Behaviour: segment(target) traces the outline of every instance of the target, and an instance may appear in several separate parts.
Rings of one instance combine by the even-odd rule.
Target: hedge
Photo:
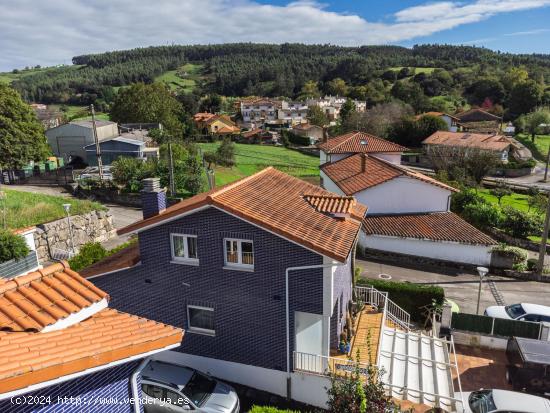
[[[290,142],[296,145],[308,146],[312,145],[309,137],[305,137],[303,136],[297,135],[291,132],[288,133],[288,138]]]
[[[298,411],[285,409],[283,410],[274,407],[266,406],[257,406],[255,404],[249,412],[250,413],[299,413]]]
[[[356,285],[363,286],[372,286],[378,290],[383,292],[387,292],[390,299],[410,314],[413,321],[424,321],[423,311],[422,307],[427,306],[431,306],[434,302],[439,305],[443,304],[445,297],[443,288],[436,286],[431,286],[421,285],[404,282],[388,281],[372,279],[359,278]]]

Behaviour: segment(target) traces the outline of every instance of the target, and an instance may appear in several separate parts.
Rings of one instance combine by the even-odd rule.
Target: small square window
[[[240,267],[246,269],[253,269],[254,265],[254,256],[253,243],[251,240],[231,239],[224,239],[225,265],[229,267]]]
[[[177,234],[171,234],[171,240],[172,260],[179,263],[198,264],[199,260],[198,258],[197,237],[196,235]]]
[[[189,331],[204,332],[202,333],[215,334],[214,314],[214,309],[207,307],[188,305],[187,309],[188,317],[188,323]]]

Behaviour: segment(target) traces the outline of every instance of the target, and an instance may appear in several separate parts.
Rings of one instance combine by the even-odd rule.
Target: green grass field
[[[198,82],[204,78],[201,76],[202,65],[188,63],[176,70],[168,71],[157,77],[155,81],[164,82],[172,91],[182,91],[186,93],[190,92],[194,89]],[[186,74],[180,78],[177,72],[185,72]]]
[[[8,72],[0,72],[0,83],[7,83],[9,84],[14,81],[29,75],[35,74],[39,72],[43,72],[52,71],[58,69],[58,67],[44,67],[42,68],[33,68],[25,70],[26,69],[21,69],[18,73]],[[69,66],[62,66],[66,68],[69,67],[72,69],[78,69],[82,65],[71,65]]]
[[[531,137],[525,134],[520,134],[514,137],[517,139],[527,147],[530,149],[533,155],[536,159],[540,161],[545,162],[550,145],[550,135],[537,135],[534,143],[532,142]]]
[[[501,200],[501,206],[510,206],[517,209],[525,212],[529,211],[528,198],[529,196],[525,194],[513,193],[512,195],[504,196]],[[478,189],[478,194],[490,202],[498,205],[498,199],[494,195],[490,194],[490,189]]]
[[[106,208],[99,203],[90,201],[19,191],[5,189],[5,199],[0,200],[0,212],[5,206],[7,227],[14,229],[35,225],[55,220],[66,216],[62,205],[66,203],[70,203],[71,207],[70,211],[71,215],[83,214],[95,210],[103,210]],[[0,214],[0,223],[2,219],[2,214]]]
[[[61,111],[62,106],[66,109],[64,113],[69,119],[74,120],[91,120],[91,115],[89,115],[89,106],[67,105],[50,105],[53,109]],[[96,120],[110,120],[109,114],[101,112],[96,112]]]
[[[306,155],[291,149],[264,145],[235,144],[236,154],[235,158],[236,164],[233,168],[215,167],[216,185],[223,185],[253,174],[271,165],[281,171],[315,184],[319,184],[319,161],[318,157]],[[203,151],[215,151],[219,143],[201,143],[199,145]]]

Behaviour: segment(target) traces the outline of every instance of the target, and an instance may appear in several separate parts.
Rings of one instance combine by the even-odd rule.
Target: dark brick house
[[[123,310],[186,329],[186,338],[177,350],[183,362],[228,380],[283,394],[293,367],[292,355],[297,352],[330,356],[330,348],[336,348],[345,321],[351,297],[355,247],[366,208],[350,197],[339,196],[268,167],[259,173],[234,183],[188,199],[165,209],[164,193],[150,185],[144,196],[144,219],[123,229],[118,233],[138,233],[140,262],[132,267],[93,276],[94,284],[109,290],[113,304]]]

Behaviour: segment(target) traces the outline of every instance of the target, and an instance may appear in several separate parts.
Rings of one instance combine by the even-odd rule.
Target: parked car
[[[496,389],[492,390],[487,390],[484,389],[472,392],[456,393],[458,398],[462,397],[465,403],[462,412],[467,413],[511,413],[515,412],[520,413],[550,413],[550,401],[543,398],[523,393]]]
[[[515,390],[521,390],[546,396],[550,396],[550,342],[524,338],[513,337],[508,340],[506,355],[508,360],[507,371],[507,378]]]
[[[230,386],[196,370],[181,365],[158,361],[150,361],[141,373],[141,383],[144,401],[144,413],[168,413],[192,411],[199,413],[239,413],[240,405],[236,391]]]
[[[485,315],[496,318],[510,319],[514,320],[538,322],[550,322],[550,307],[536,304],[524,303],[515,304],[506,306],[494,306],[488,307],[485,311]]]

